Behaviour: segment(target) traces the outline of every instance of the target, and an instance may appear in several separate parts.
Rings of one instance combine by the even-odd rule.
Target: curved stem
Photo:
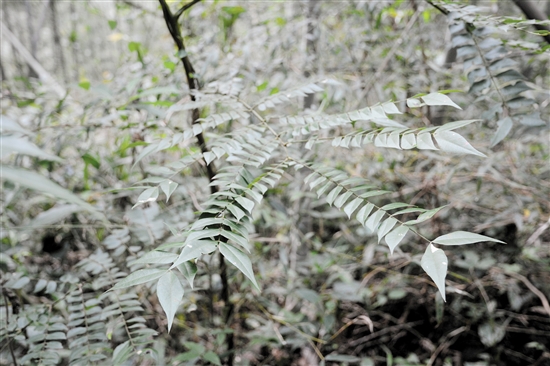
[[[159,0],[167,27],[178,49],[178,55],[183,65],[189,88],[191,101],[196,101],[195,91],[200,90],[200,84],[194,68],[190,61],[186,51],[178,20],[185,10],[186,10],[202,0],[194,0],[181,7],[176,13],[172,13],[166,1],[167,0]],[[227,269],[224,256],[219,252],[219,268],[222,285],[221,297],[225,305],[225,321],[228,326],[234,309],[229,300],[229,287]],[[234,337],[232,333],[228,333],[226,339],[226,343],[228,354],[226,365],[233,366]],[[209,181],[212,182],[217,172],[216,168],[213,162],[209,164],[205,161],[205,168]],[[203,155],[209,151],[203,134],[202,132],[197,135],[197,142]],[[196,108],[192,110],[192,118],[193,124],[199,123],[200,113],[200,109]],[[212,184],[210,187],[211,194],[218,193],[218,187]]]

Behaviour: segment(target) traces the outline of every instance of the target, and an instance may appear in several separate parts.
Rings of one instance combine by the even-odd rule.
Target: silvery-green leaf
[[[436,285],[444,301],[446,297],[445,294],[445,279],[447,272],[448,261],[446,256],[443,250],[436,248],[433,244],[429,244],[421,260],[421,265],[424,270],[432,279]]]
[[[432,135],[429,133],[419,133],[417,136],[417,148],[419,149],[434,150],[438,150],[438,149],[434,144],[432,139]]]
[[[178,184],[170,180],[166,180],[162,182],[161,182],[159,186],[166,196],[166,201],[168,201],[171,195],[175,190],[178,186]]]
[[[441,131],[437,130],[433,135],[441,150],[447,152],[458,154],[471,154],[483,157],[486,157],[486,155],[480,152],[471,146],[467,140],[457,133],[452,131]]]
[[[474,233],[463,231],[456,231],[451,233],[440,236],[433,240],[432,242],[437,244],[454,246],[455,245],[462,245],[488,241],[492,242],[503,243],[504,245],[504,242],[490,237]]]
[[[70,203],[74,203],[86,210],[93,213],[102,220],[106,220],[104,215],[99,212],[92,206],[78,197],[76,195],[37,173],[21,169],[3,165],[0,165],[0,170],[2,173],[0,179],[4,180],[8,180],[30,189],[36,190],[42,193],[49,194],[66,201]]]
[[[359,198],[356,198],[350,202],[344,207],[343,211],[347,214],[348,218],[351,218],[351,216],[353,213],[359,206],[363,201],[363,200]]]
[[[356,216],[357,221],[364,225],[366,221],[374,207],[374,204],[370,203],[368,203],[368,204],[362,207],[358,212]]]
[[[158,187],[152,187],[143,191],[138,198],[138,199],[137,203],[131,208],[134,208],[142,204],[155,201],[158,197],[159,193],[159,191]]]
[[[510,132],[513,126],[513,121],[511,117],[505,117],[505,118],[498,121],[497,123],[498,127],[496,132],[492,138],[491,141],[491,147],[493,147],[503,140]]]
[[[431,93],[420,98],[428,105],[431,106],[439,106],[443,105],[447,106],[451,106],[458,109],[463,109],[456,104],[446,95],[440,93],[434,92],[436,93]]]
[[[170,270],[159,279],[157,286],[157,295],[161,306],[166,314],[168,322],[168,331],[170,331],[175,315],[184,294],[184,289],[179,279],[175,273]]]
[[[254,202],[251,200],[247,198],[240,196],[235,199],[243,208],[245,208],[251,214],[254,207]]]
[[[52,208],[37,215],[31,222],[29,226],[34,227],[47,226],[58,222],[64,219],[72,214],[84,210],[81,206],[74,204],[67,205],[59,205]]]
[[[112,289],[113,290],[134,286],[141,284],[158,279],[166,273],[166,269],[141,269],[129,275],[125,278],[118,282]]]
[[[9,156],[13,153],[27,155],[37,157],[43,160],[62,162],[64,160],[52,154],[47,153],[41,149],[33,143],[22,137],[9,135],[10,136],[0,136],[0,156],[5,157]]]
[[[198,240],[196,241],[192,241],[185,245],[182,250],[179,256],[170,268],[172,269],[183,263],[188,261],[199,257],[203,254],[207,254],[212,252],[216,250],[218,244],[216,241],[206,240]]]
[[[378,210],[367,219],[364,226],[372,232],[375,232],[378,225],[382,217],[384,216],[385,212],[381,210]]]
[[[174,253],[165,252],[154,250],[144,255],[140,258],[135,261],[134,264],[140,263],[151,264],[164,264],[173,263],[178,257],[178,255]]]
[[[249,278],[255,287],[260,291],[261,290],[255,279],[250,258],[245,254],[239,250],[229,245],[224,243],[220,243],[219,248],[221,253],[228,261],[239,269],[245,276]]]
[[[542,126],[546,125],[548,123],[544,121],[540,118],[540,113],[531,113],[533,114],[514,116],[513,118],[518,120],[520,124],[531,127]]]
[[[189,283],[191,288],[193,289],[194,287],[194,279],[196,275],[197,271],[197,267],[196,264],[191,261],[187,261],[177,266],[178,269],[187,280]]]
[[[385,236],[385,240],[390,250],[390,252],[392,255],[395,248],[396,248],[398,244],[402,241],[408,232],[409,231],[409,227],[405,225],[401,225],[396,228],[388,234]]]
[[[383,221],[378,230],[378,243],[380,243],[381,239],[394,227],[397,222],[396,218],[390,217]]]

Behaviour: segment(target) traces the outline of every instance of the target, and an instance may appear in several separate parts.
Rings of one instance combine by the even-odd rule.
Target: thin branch
[[[145,13],[149,14],[153,14],[152,12],[145,8],[140,5],[128,0],[121,0],[121,2],[129,6],[142,11]]]
[[[518,6],[528,19],[534,20],[538,20],[542,21],[547,20],[547,18],[544,13],[544,12],[539,9],[536,4],[531,1],[521,0],[512,0]],[[537,30],[546,31],[550,32],[550,28],[541,24],[534,24],[534,26]],[[550,34],[541,34],[541,37],[550,45]]]
[[[188,9],[190,8],[194,5],[203,0],[193,0],[193,1],[187,4],[186,4],[175,13],[174,16],[176,20]]]
[[[550,317],[550,304],[548,300],[544,294],[536,287],[524,276],[520,274],[508,271],[504,272],[509,276],[519,280],[524,283],[527,288],[539,298],[542,304],[544,309],[548,314]]]
[[[24,46],[14,34],[0,21],[0,28],[3,36],[18,52],[22,56],[25,61],[36,73],[41,81],[45,84],[49,84],[55,93],[61,98],[65,98],[67,92],[42,66],[32,55]]]
[[[447,15],[449,14],[449,11],[446,9],[436,4],[431,0],[426,0],[427,4],[428,3],[442,13],[442,14]]]
[[[178,49],[178,55],[183,65],[189,88],[191,101],[195,101],[196,97],[194,91],[200,90],[200,84],[195,71],[188,57],[178,21],[178,17],[186,10],[201,0],[195,0],[185,5],[174,15],[171,11],[166,0],[159,0],[167,27]],[[234,307],[231,303],[229,297],[229,287],[226,262],[224,257],[220,251],[219,256],[219,269],[222,285],[221,297],[225,305],[225,324],[230,325]],[[229,333],[226,338],[226,345],[228,353],[226,364],[229,366],[233,366],[234,344],[234,338],[233,333]],[[212,161],[209,165],[205,160],[206,171],[208,176],[209,182],[213,182],[214,178],[217,173],[216,167]],[[209,151],[205,141],[203,133],[202,132],[197,135],[197,142],[204,156]],[[193,124],[199,123],[200,111],[197,107],[192,110],[192,118]],[[211,194],[218,192],[218,187],[215,185],[210,185]]]

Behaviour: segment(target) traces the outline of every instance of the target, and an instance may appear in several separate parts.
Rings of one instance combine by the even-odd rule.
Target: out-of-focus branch
[[[67,92],[42,66],[31,54],[13,33],[0,21],[0,25],[3,37],[14,47],[25,61],[36,73],[41,81],[45,84],[49,85],[56,94],[61,98],[65,98]]]
[[[535,20],[547,20],[547,18],[542,10],[537,7],[533,1],[521,0],[512,0],[518,6],[528,19]],[[550,27],[539,24],[534,24],[534,26],[537,30],[550,31]],[[550,43],[550,33],[545,35],[541,35],[549,45]]]

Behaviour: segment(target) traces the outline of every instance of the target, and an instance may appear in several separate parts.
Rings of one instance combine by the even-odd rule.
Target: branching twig
[[[166,1],[167,0],[159,0],[167,27],[178,49],[178,55],[183,65],[189,88],[191,101],[195,101],[196,97],[194,92],[200,89],[200,84],[195,71],[188,57],[185,47],[178,20],[184,11],[190,8],[202,0],[194,0],[180,8],[176,13],[172,13]],[[229,300],[229,286],[227,272],[227,268],[224,256],[219,252],[219,268],[222,285],[221,297],[225,305],[225,323],[229,325],[233,312],[233,306]],[[226,343],[228,354],[226,365],[233,366],[233,359],[234,337],[232,333],[228,333],[226,339]],[[205,159],[205,166],[209,182],[213,182],[214,178],[217,173],[216,168],[213,162],[208,163]],[[197,142],[203,155],[209,151],[205,141],[203,133],[202,132],[197,135]],[[199,123],[200,111],[197,107],[192,110],[192,118],[193,124]],[[211,184],[210,189],[212,194],[218,192],[217,186]],[[226,240],[224,237],[219,239]]]
[[[187,4],[186,4],[174,14],[175,19],[177,20],[183,13],[184,12],[195,4],[201,1],[202,0],[193,0],[193,1]]]

